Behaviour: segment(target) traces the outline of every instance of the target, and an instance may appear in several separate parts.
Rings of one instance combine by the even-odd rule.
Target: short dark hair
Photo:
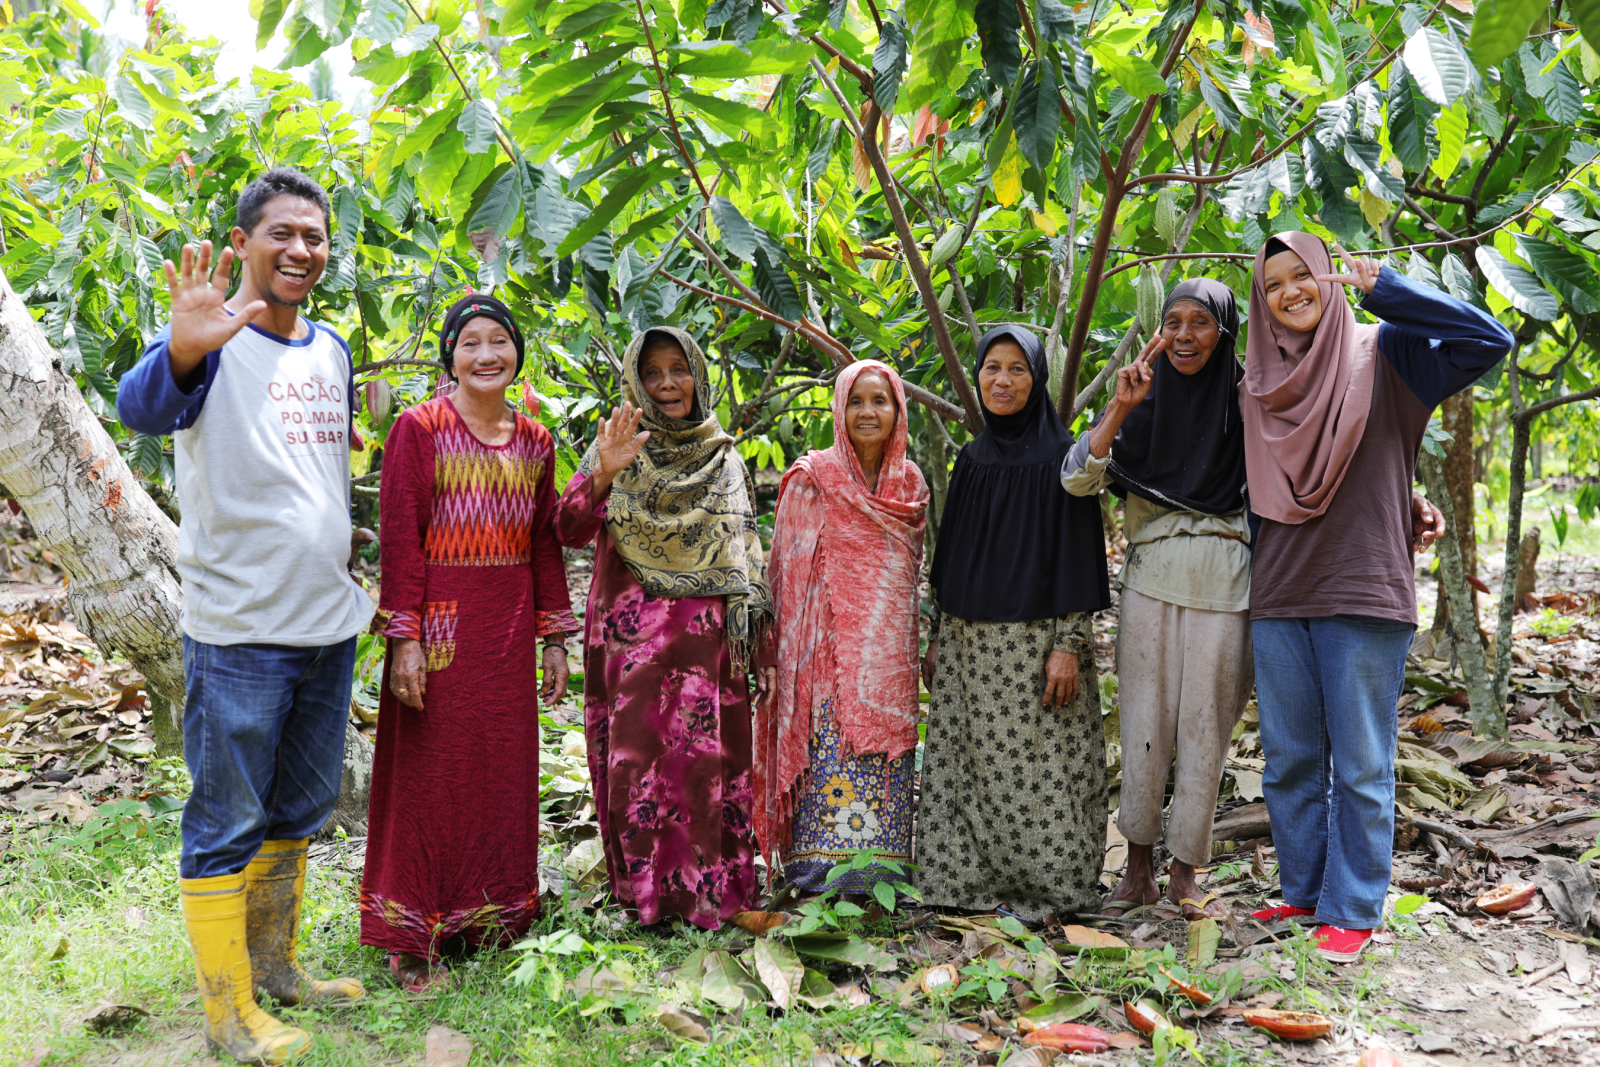
[[[331,234],[331,205],[327,192],[319,183],[296,169],[288,167],[279,167],[268,170],[246,186],[239,196],[236,214],[236,224],[250,236],[260,221],[269,201],[280,196],[290,196],[310,201],[320,209],[324,216],[325,226]]]

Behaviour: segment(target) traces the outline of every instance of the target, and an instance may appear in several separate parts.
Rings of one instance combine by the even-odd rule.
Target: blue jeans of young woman
[[[1320,922],[1347,929],[1370,929],[1380,924],[1392,868],[1397,708],[1414,627],[1396,621],[1353,615],[1253,620],[1252,631],[1264,763],[1263,791],[1270,815],[1284,901],[1291,905],[1315,909]]]
[[[182,815],[181,877],[202,878],[241,872],[266,840],[301,839],[319,831],[331,814],[339,793],[357,637],[330,646],[300,647],[261,644],[213,645],[183,637],[187,695],[183,727],[185,757],[194,785]]]

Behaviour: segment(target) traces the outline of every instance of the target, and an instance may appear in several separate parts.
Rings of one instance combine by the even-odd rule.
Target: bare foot
[[[1128,863],[1123,877],[1111,895],[1110,901],[1116,903],[1103,908],[1103,914],[1119,918],[1136,906],[1157,903],[1161,898],[1160,890],[1155,880],[1153,864],[1153,845],[1141,845],[1130,843]]]

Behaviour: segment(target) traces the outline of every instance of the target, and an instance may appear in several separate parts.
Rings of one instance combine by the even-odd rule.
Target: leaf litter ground
[[[513,948],[454,961],[450,992],[414,998],[393,988],[375,951],[358,946],[355,901],[365,841],[335,834],[314,845],[305,952],[314,969],[361,974],[372,994],[354,1009],[284,1011],[317,1033],[312,1064],[564,1063],[1047,1064],[1063,1053],[1028,1041],[1070,1022],[1103,1029],[1109,1046],[1063,1063],[1352,1063],[1366,1047],[1389,1046],[1411,1064],[1600,1063],[1593,955],[1600,918],[1589,851],[1600,831],[1593,673],[1600,648],[1594,561],[1584,559],[1517,624],[1516,717],[1506,743],[1471,737],[1447,650],[1419,643],[1401,704],[1399,818],[1388,919],[1361,963],[1337,968],[1311,953],[1307,926],[1253,923],[1247,911],[1276,894],[1274,849],[1259,805],[1261,758],[1253,706],[1237,731],[1218,815],[1218,854],[1201,882],[1219,916],[1194,923],[1159,905],[1111,922],[1088,919],[1029,930],[1007,917],[935,915],[904,901],[891,913],[876,902],[764,900],[724,931],[642,930],[608,902],[575,698],[547,711],[541,771],[544,915],[531,937]],[[5,834],[0,959],[14,981],[0,1008],[0,1064],[162,1065],[207,1060],[174,894],[176,809],[187,783],[178,765],[149,758],[154,747],[141,680],[126,664],[106,663],[64,612],[59,573],[14,523],[4,531],[12,612],[0,624],[0,835]],[[1245,1014],[1264,1007],[1319,1012],[1333,1023],[1324,1039],[1284,1042],[1248,1025]],[[1527,880],[1538,888],[1523,908],[1495,917],[1474,905],[1486,889]],[[1150,1038],[1130,1025],[1124,1006],[1141,1000],[1174,1025]],[[1103,671],[1112,671],[1113,612],[1096,633]],[[1109,819],[1108,890],[1126,854]],[[370,727],[370,692],[357,694],[354,719]],[[581,604],[584,560],[573,559],[575,600]],[[1108,741],[1116,739],[1115,699],[1106,700]],[[1113,742],[1107,753],[1115,785],[1120,756]]]

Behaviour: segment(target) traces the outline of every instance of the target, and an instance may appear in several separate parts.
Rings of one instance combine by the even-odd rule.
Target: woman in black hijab
[[[1247,520],[1242,424],[1236,390],[1243,371],[1234,354],[1239,326],[1235,297],[1226,286],[1208,279],[1192,279],[1176,286],[1163,306],[1160,331],[1131,365],[1118,371],[1115,395],[1089,434],[1075,445],[1060,473],[1068,492],[1088,499],[1106,487],[1125,500],[1124,528],[1129,547],[1122,571],[1117,653],[1123,773],[1117,826],[1129,843],[1129,866],[1104,910],[1117,916],[1161,900],[1153,863],[1154,842],[1162,835],[1164,796],[1170,767],[1176,758],[1175,788],[1164,844],[1172,857],[1166,898],[1193,919],[1204,911],[1194,869],[1210,860],[1212,815],[1231,730],[1250,694],[1253,678],[1249,615],[1250,528]]]
[[[939,606],[923,672],[931,697],[916,841],[919,886],[928,905],[1006,912],[1032,922],[1097,909],[1105,835],[1106,787],[1098,687],[1092,652],[1090,615],[1110,604],[1103,531],[1098,503],[1061,492],[1059,473],[1073,441],[1048,399],[1048,362],[1036,335],[1008,325],[991,331],[980,341],[976,373],[987,429],[962,449],[954,465],[930,579]]]

